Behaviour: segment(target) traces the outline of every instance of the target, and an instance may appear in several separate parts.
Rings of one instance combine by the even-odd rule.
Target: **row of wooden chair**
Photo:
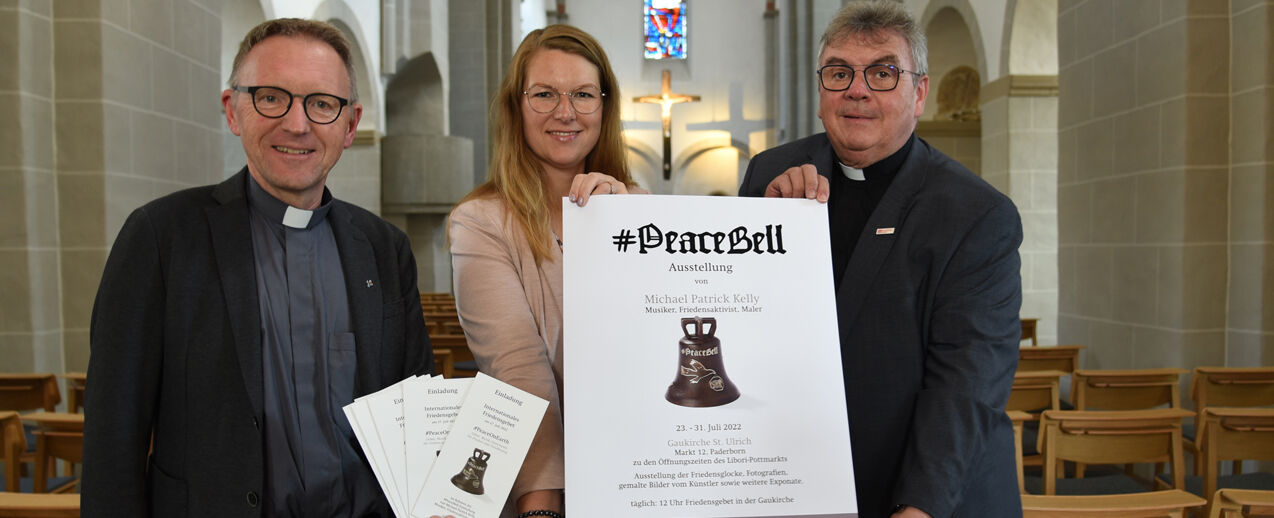
[[[1209,502],[1195,495],[1179,490],[1164,490],[1140,494],[1064,496],[1022,495],[1024,518],[1183,518],[1187,511],[1202,507]],[[1274,518],[1274,491],[1230,489],[1221,489],[1213,494],[1208,518]]]
[[[1031,489],[1048,494],[1102,491],[1144,491],[1167,488],[1213,498],[1212,511],[1218,517],[1237,511],[1225,508],[1229,501],[1218,487],[1274,488],[1274,474],[1239,474],[1241,460],[1274,460],[1274,408],[1228,408],[1274,406],[1274,368],[1237,368],[1203,367],[1195,368],[1189,391],[1197,409],[1193,412],[1182,409],[1179,388],[1184,369],[1098,370],[1078,369],[1078,355],[1084,346],[1055,346],[1021,348],[1019,366],[1008,406],[1018,442],[1019,474],[1033,460],[1042,466],[1039,478],[1019,477],[1022,492]],[[1135,462],[1156,463],[1155,474],[1165,462],[1170,469],[1150,482],[1134,480],[1118,472],[1104,481],[1082,479],[1085,465],[1093,463],[1108,464]],[[1063,479],[1062,462],[1074,462],[1076,479]],[[1070,375],[1069,402],[1061,398],[1060,380]],[[1187,475],[1184,462],[1186,451],[1195,457],[1195,472]],[[1060,505],[1073,498],[1089,502],[1102,501],[1102,497],[1059,496]],[[1221,475],[1221,463],[1234,460],[1235,475]],[[1023,451],[1023,443],[1035,442],[1039,456]],[[1039,498],[1024,494],[1024,507],[1029,511]],[[1148,501],[1144,492],[1128,501]],[[1110,503],[1123,497],[1105,497]],[[1034,420],[1037,430],[1028,429]]]
[[[1230,408],[1208,407],[1198,441],[1203,449],[1197,460],[1203,468],[1203,476],[1185,475],[1181,435],[1181,420],[1193,414],[1182,409],[1166,409],[1123,411],[1044,411],[1041,422],[1038,443],[1045,460],[1040,479],[1026,476],[1022,470],[1020,441],[1023,434],[1024,412],[1010,412],[1018,445],[1019,488],[1025,493],[1034,489],[1045,495],[1111,494],[1142,494],[1151,490],[1121,473],[1086,479],[1065,479],[1060,477],[1060,462],[1067,461],[1094,463],[1127,462],[1149,463],[1166,462],[1171,466],[1171,477],[1161,476],[1153,482],[1153,489],[1173,489],[1199,495],[1213,496],[1213,512],[1227,504],[1215,496],[1222,485],[1241,489],[1267,485],[1274,474],[1254,473],[1223,477],[1219,475],[1219,463],[1231,460],[1274,460],[1274,408]]]

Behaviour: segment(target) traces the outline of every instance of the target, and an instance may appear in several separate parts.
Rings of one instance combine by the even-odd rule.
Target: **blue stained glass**
[[[686,59],[686,6],[684,0],[644,0],[644,55],[646,59]]]

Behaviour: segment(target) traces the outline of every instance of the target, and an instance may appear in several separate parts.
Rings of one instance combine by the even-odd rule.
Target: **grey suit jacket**
[[[910,504],[939,518],[1020,516],[1012,429],[1004,411],[1016,365],[1020,331],[1021,280],[1018,250],[1022,236],[1019,214],[1011,201],[958,163],[918,139],[860,235],[836,295],[843,368],[860,516],[885,517],[895,504]],[[823,133],[765,151],[751,160],[739,195],[762,196],[769,182],[789,167],[812,163],[821,175],[839,174],[833,149]]]
[[[82,502],[83,516],[209,516],[260,516],[264,474],[263,445],[261,428],[263,397],[261,325],[246,194],[247,168],[221,184],[185,190],[157,199],[132,212],[120,231],[107,262],[93,310],[86,410]],[[384,220],[356,206],[336,200],[329,216],[344,271],[356,342],[357,365],[353,396],[370,393],[411,375],[428,371],[433,359],[419,303],[414,260],[407,237]]]

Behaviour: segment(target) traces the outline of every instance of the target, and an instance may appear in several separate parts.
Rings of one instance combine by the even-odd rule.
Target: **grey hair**
[[[921,75],[927,75],[927,45],[926,38],[915,19],[900,2],[871,0],[869,1],[851,1],[838,11],[821,37],[819,57],[820,63],[824,52],[828,45],[852,36],[880,34],[889,31],[894,31],[906,41],[910,50],[914,71]]]

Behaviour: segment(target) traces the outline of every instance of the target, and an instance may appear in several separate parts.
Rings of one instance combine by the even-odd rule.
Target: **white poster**
[[[586,208],[564,202],[564,404],[568,516],[644,517],[765,517],[788,516],[854,517],[857,509],[837,331],[826,206],[813,201],[722,197],[634,195],[591,197]]]

